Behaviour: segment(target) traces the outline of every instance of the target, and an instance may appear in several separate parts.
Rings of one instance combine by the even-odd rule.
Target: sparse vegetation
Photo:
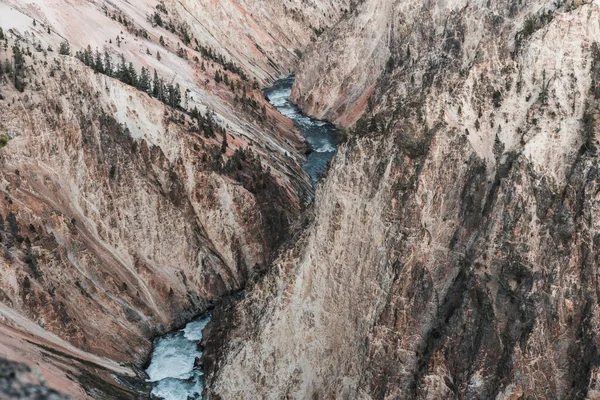
[[[68,41],[65,40],[60,43],[59,52],[60,55],[71,55],[70,45]]]
[[[9,141],[9,137],[5,134],[0,134],[0,149],[4,148],[8,143]]]
[[[497,91],[494,91],[492,96],[493,104],[495,108],[499,108],[501,106],[502,100],[502,95],[500,91],[496,90]]]
[[[180,84],[166,83],[163,78],[159,78],[158,74],[154,70],[154,78],[151,83],[149,72],[144,66],[138,74],[131,62],[126,62],[124,56],[120,55],[118,64],[114,64],[109,53],[105,52],[103,58],[97,48],[94,56],[89,45],[85,50],[76,52],[75,56],[83,63],[91,68],[95,71],[117,79],[126,84],[134,87],[149,94],[164,103],[174,108],[180,108],[182,98]]]

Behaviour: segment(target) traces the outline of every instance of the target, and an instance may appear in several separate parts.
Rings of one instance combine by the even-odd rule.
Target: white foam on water
[[[202,354],[197,349],[197,343],[186,339],[181,333],[177,334],[161,338],[156,341],[150,364],[146,371],[149,377],[149,381],[156,382],[166,378],[171,378],[186,379],[190,377],[194,366],[194,359]]]
[[[275,83],[274,88],[265,92],[271,104],[275,106],[282,115],[294,121],[296,125],[313,150],[303,167],[310,176],[314,183],[318,182],[321,173],[332,158],[336,151],[334,130],[328,126],[328,122],[324,121],[315,120],[303,114],[294,104],[289,101],[293,79],[289,79]]]
[[[202,340],[202,332],[206,325],[208,324],[209,320],[208,318],[203,318],[203,319],[192,321],[186,325],[186,326],[183,330],[184,336],[187,340],[199,342]]]
[[[211,317],[205,317],[190,322],[181,330],[166,335],[155,340],[150,364],[146,371],[149,377],[148,381],[154,383],[152,394],[157,398],[167,400],[185,400],[189,398],[200,399],[203,388],[203,372],[199,369],[194,367],[195,359],[202,356],[202,352],[198,351],[198,345],[202,339],[202,332]]]
[[[282,107],[288,104],[288,98],[290,97],[291,93],[291,89],[280,89],[282,90],[277,90],[270,93],[269,94],[268,96],[270,103],[276,107]]]
[[[201,398],[203,387],[202,376],[196,376],[195,379],[187,381],[171,378],[167,378],[162,380],[155,385],[151,392],[155,396],[167,400],[186,400],[189,398]]]
[[[325,143],[324,145],[320,147],[315,149],[316,152],[321,153],[331,153],[336,151],[336,149],[333,145],[329,143]]]

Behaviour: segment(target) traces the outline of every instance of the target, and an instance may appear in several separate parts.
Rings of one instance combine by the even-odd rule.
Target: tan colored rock
[[[596,396],[599,349],[597,270],[600,257],[596,244],[599,237],[598,123],[597,81],[600,55],[594,42],[600,35],[600,4],[596,1],[575,8],[569,3],[445,2],[390,1],[365,1],[351,21],[341,21],[303,61],[315,65],[298,74],[295,96],[308,111],[349,126],[362,115],[336,156],[327,178],[317,191],[314,220],[301,239],[275,262],[271,275],[252,289],[234,310],[225,329],[232,330],[208,376],[208,398],[295,398],[583,398]],[[390,54],[392,62],[386,72],[387,57],[375,57],[380,69],[367,67],[374,60],[356,54]],[[372,109],[351,108],[372,91]],[[354,64],[331,62],[336,60],[354,60]]]

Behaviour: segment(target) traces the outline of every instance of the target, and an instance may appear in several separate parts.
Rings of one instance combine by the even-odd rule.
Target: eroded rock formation
[[[433,1],[367,1],[323,37],[303,60],[294,93],[304,109],[350,127],[347,142],[341,145],[325,182],[318,188],[313,222],[299,240],[276,260],[268,277],[258,283],[212,327],[228,334],[225,340],[207,352],[208,398],[500,398],[598,398],[599,353],[598,245],[600,238],[600,186],[597,155],[600,10],[599,2]]]
[[[165,2],[87,1],[46,3],[0,0],[0,132],[3,142],[0,151],[0,324],[0,355],[37,366],[52,386],[75,397],[135,398],[147,390],[139,373],[151,349],[151,339],[203,312],[212,301],[238,289],[270,263],[279,245],[291,236],[298,217],[314,195],[311,182],[301,167],[306,145],[296,129],[265,100],[259,86],[293,69],[307,45],[342,14],[346,1],[330,2]],[[143,67],[152,84],[141,81]]]

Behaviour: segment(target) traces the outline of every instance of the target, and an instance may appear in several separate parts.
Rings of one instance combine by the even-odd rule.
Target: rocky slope
[[[598,398],[600,320],[597,268],[600,261],[600,188],[597,151],[600,62],[600,2],[432,1],[365,0],[354,15],[340,23],[305,56],[294,93],[307,110],[349,126],[357,121],[335,158],[327,179],[318,189],[313,221],[300,239],[276,260],[271,272],[209,328],[227,336],[223,342],[207,342],[208,398],[315,398]]]
[[[0,76],[0,253],[0,330],[0,356],[37,365],[50,385],[77,398],[91,397],[132,398],[147,392],[137,372],[147,358],[153,336],[179,325],[220,297],[238,289],[270,262],[280,244],[294,231],[295,221],[313,195],[310,182],[300,165],[304,158],[304,142],[296,130],[263,97],[259,85],[293,68],[300,54],[316,35],[315,30],[336,21],[347,2],[312,2],[300,12],[297,2],[161,2],[89,1],[44,3],[1,0],[0,5],[0,61],[3,67]],[[144,89],[142,67],[148,71],[153,84]],[[108,73],[107,58],[113,66]]]

